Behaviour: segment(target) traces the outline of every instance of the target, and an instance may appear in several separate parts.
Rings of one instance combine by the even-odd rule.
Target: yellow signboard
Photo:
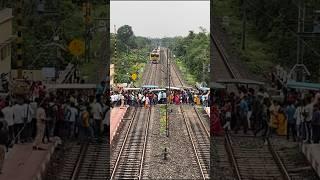
[[[68,48],[71,54],[75,56],[79,56],[83,54],[85,50],[85,46],[83,41],[77,39],[73,39],[75,40],[72,40],[69,44]]]
[[[135,73],[131,75],[132,80],[134,80],[134,82],[137,78],[137,74]]]

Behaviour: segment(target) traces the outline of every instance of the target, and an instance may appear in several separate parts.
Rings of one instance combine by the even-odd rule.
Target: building
[[[5,8],[0,10],[0,57],[0,74],[4,74],[8,73],[9,75],[11,68],[11,44],[14,39],[12,33],[12,20],[13,18],[12,13],[12,9],[10,8]]]
[[[10,8],[2,8],[4,9],[0,9],[0,92],[8,92],[8,83],[10,79],[11,65],[11,44],[14,39],[13,35],[12,34],[12,20],[13,18],[12,13],[12,9]]]

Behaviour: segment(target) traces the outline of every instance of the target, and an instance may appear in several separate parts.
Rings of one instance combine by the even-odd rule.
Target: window
[[[6,50],[6,46],[3,46],[1,49],[1,60],[4,60],[6,56],[6,52],[5,52]]]
[[[10,44],[8,45],[4,45],[6,46],[1,47],[0,54],[0,60],[4,60],[6,58],[10,55],[11,49],[9,48],[11,48]]]

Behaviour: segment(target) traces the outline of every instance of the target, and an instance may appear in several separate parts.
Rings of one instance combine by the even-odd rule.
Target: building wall
[[[7,8],[0,10],[0,30],[1,28],[0,35],[0,74],[5,73],[9,73],[11,69],[11,51],[12,31],[12,17],[13,19],[12,13],[12,9],[8,8]]]

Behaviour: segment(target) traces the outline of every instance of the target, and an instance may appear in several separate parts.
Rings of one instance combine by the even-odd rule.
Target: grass
[[[246,64],[251,72],[256,73],[261,73],[261,71],[267,70],[273,66],[274,57],[275,57],[271,50],[272,47],[268,44],[259,40],[254,25],[247,21],[246,45],[246,49],[244,50],[241,49],[241,47],[242,20],[239,15],[239,10],[236,6],[233,0],[217,0],[214,5],[215,14],[220,17],[227,16],[229,17],[229,25],[223,24],[222,28],[226,30],[228,35],[230,37],[231,45],[234,47],[228,52],[234,51],[241,55],[238,57]]]
[[[166,131],[166,106],[164,105],[160,105],[160,135],[165,135]]]
[[[196,79],[189,71],[189,70],[183,62],[183,60],[179,59],[177,59],[176,62],[176,64],[180,71],[183,76],[184,79],[187,84],[192,85],[190,84],[194,84],[196,83]]]

